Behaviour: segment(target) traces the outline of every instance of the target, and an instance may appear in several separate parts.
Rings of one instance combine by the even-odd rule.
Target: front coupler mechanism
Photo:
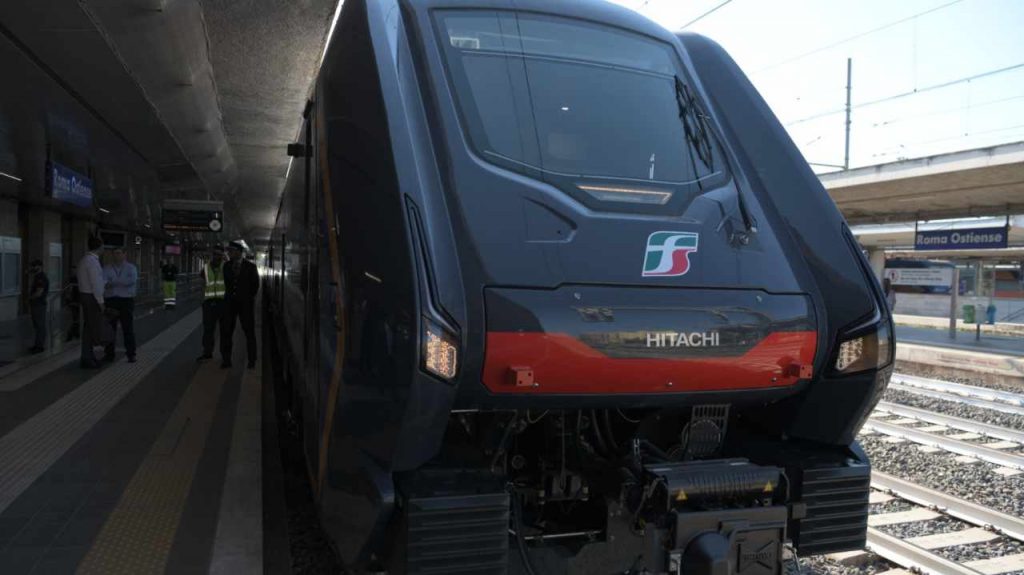
[[[648,557],[644,568],[650,573],[701,575],[775,575],[780,572],[782,545],[785,540],[788,513],[782,498],[777,498],[784,475],[780,468],[755,465],[744,459],[719,460],[643,465],[642,484],[623,485],[627,508],[632,510],[632,529],[643,531],[661,541],[664,551],[661,557]]]

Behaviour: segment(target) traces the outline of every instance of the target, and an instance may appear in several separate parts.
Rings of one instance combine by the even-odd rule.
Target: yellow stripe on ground
[[[221,390],[229,372],[219,370],[209,361],[194,376],[188,388],[143,462],[136,472],[78,569],[79,574],[124,574],[139,575],[163,573],[216,409]]]

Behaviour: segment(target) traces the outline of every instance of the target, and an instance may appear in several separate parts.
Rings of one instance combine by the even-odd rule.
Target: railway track
[[[952,416],[926,410],[883,401],[878,404],[876,411],[892,415],[978,434],[986,437],[1024,444],[1024,431],[1020,431],[1003,427]]]
[[[867,549],[896,567],[882,575],[914,573],[941,575],[1024,575],[1024,519],[878,470],[872,474],[872,507],[876,512],[869,516]],[[986,461],[1002,467],[994,470],[1007,477],[1024,471],[1024,431],[992,424],[1013,421],[1004,415],[974,417],[979,411],[950,410],[971,419],[932,411],[929,402],[912,402],[919,407],[883,401],[863,429],[930,447],[921,450],[926,453],[946,451],[963,456],[957,462]],[[897,374],[890,385],[892,389],[1013,415],[1024,415],[1024,395],[944,381]],[[953,489],[959,495],[973,499],[972,490]],[[930,482],[926,475],[917,474],[917,480]],[[891,466],[897,474],[903,465]],[[858,556],[850,553],[855,565]],[[989,504],[1005,507],[989,499]]]
[[[986,544],[1001,538],[1024,541],[1024,520],[881,472],[873,472],[872,486],[880,497],[872,497],[877,503],[888,497],[897,497],[918,506],[910,510],[876,514],[869,516],[868,549],[890,562],[913,572],[936,575],[996,575],[1024,571],[1024,553],[996,556],[959,563],[941,554],[941,550],[956,546]],[[883,527],[909,523],[930,521],[942,516],[954,518],[972,527],[907,538],[901,538],[883,531]]]
[[[1005,468],[1024,471],[1024,456],[1005,452],[998,448],[971,442],[965,440],[966,436],[961,435],[959,439],[952,436],[947,436],[919,429],[882,421],[875,419],[871,419],[864,424],[864,429],[907,440],[927,446],[934,447],[960,455],[995,464]],[[982,437],[979,433],[969,434],[975,439]],[[1008,448],[1012,445],[1003,444]]]
[[[1024,416],[1024,395],[992,389],[902,374],[894,374],[889,385],[891,389],[988,409],[1014,415]]]

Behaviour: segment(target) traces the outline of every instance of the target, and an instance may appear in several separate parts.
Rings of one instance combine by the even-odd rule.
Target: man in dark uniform
[[[30,264],[30,291],[28,299],[31,318],[35,332],[34,344],[29,351],[34,354],[43,352],[47,333],[46,329],[47,301],[49,290],[49,281],[43,270],[42,260],[35,259]]]
[[[236,317],[241,325],[246,337],[249,369],[255,368],[257,349],[254,320],[254,302],[260,286],[259,272],[254,263],[243,258],[244,246],[241,242],[233,241],[228,246],[229,261],[224,264],[225,300],[225,313],[222,321],[221,350],[223,360],[222,367],[227,368],[231,366],[232,338]]]

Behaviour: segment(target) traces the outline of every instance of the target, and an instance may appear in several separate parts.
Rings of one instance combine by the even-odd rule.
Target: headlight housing
[[[893,347],[893,338],[889,321],[883,320],[872,331],[841,341],[835,363],[835,370],[844,375],[872,369],[878,369],[886,366],[892,361]]]
[[[457,372],[458,362],[458,341],[454,336],[435,323],[425,319],[422,341],[423,366],[426,371],[445,380],[450,380],[454,378]]]

